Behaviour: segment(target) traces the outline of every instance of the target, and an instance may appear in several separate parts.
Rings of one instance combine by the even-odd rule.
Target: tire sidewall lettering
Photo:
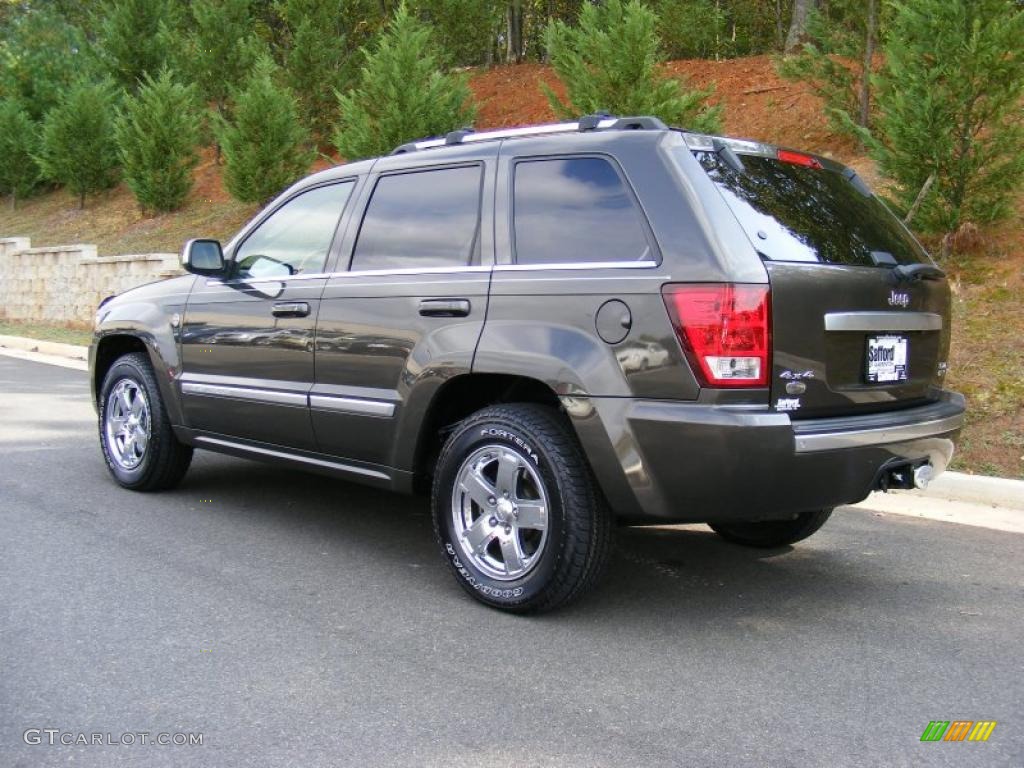
[[[551,541],[545,559],[519,582],[513,582],[514,586],[507,586],[502,582],[487,577],[461,558],[454,542],[450,518],[451,512],[448,506],[444,506],[437,524],[445,557],[462,583],[487,602],[500,603],[518,603],[543,590],[555,567],[559,549],[557,542]],[[466,431],[457,438],[458,449],[452,453],[459,460],[448,460],[443,485],[443,499],[450,498],[459,461],[482,442],[505,443],[514,448],[533,464],[549,484],[552,493],[550,518],[553,534],[557,533],[560,527],[557,520],[561,507],[557,484],[541,462],[541,452],[534,441],[506,425],[487,423]]]

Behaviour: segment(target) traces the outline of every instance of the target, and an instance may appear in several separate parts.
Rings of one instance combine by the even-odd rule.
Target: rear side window
[[[640,261],[652,258],[651,250],[636,202],[611,163],[604,158],[581,157],[573,158],[520,161],[515,165],[513,222],[516,260],[519,264]]]
[[[926,254],[896,218],[874,195],[866,194],[840,172],[817,164],[805,165],[764,156],[739,154],[744,170],[740,171],[725,163],[717,153],[699,150],[695,155],[723,196],[757,250],[767,259],[782,261],[815,262],[856,266],[871,266],[927,262]]]
[[[352,262],[351,270],[364,270],[466,266],[476,261],[476,243],[480,216],[481,166],[474,166],[420,171],[383,176],[378,180],[367,208],[358,237]]]

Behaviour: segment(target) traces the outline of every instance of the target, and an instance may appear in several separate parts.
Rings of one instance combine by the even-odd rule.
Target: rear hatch
[[[831,416],[909,407],[934,399],[945,372],[949,340],[950,291],[945,277],[903,225],[850,169],[824,158],[753,143],[687,136],[687,143],[731,209],[765,264],[771,285],[773,366],[770,386],[772,407],[796,418]]]

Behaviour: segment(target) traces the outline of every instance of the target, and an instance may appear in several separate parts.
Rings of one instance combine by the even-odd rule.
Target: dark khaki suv
[[[286,191],[227,244],[193,239],[182,252],[189,275],[135,289],[101,304],[90,358],[103,452],[112,475],[125,488],[154,491],[180,482],[195,447],[271,461],[403,492],[430,492],[439,548],[460,584],[478,600],[509,611],[554,609],[583,592],[602,572],[615,523],[706,522],[731,542],[762,547],[786,546],[816,532],[837,505],[860,501],[875,489],[919,487],[948,465],[962,421],[965,401],[943,387],[949,341],[950,293],[944,276],[906,229],[848,168],[817,155],[671,129],[654,119],[593,116],[569,123],[484,133],[462,132],[401,147],[390,156],[341,166],[312,175]]]

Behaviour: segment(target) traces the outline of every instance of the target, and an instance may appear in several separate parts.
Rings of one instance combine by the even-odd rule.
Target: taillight
[[[766,387],[769,379],[771,341],[770,334],[770,289],[768,285],[738,284],[668,284],[663,287],[663,298],[682,347],[703,386],[716,387]]]

